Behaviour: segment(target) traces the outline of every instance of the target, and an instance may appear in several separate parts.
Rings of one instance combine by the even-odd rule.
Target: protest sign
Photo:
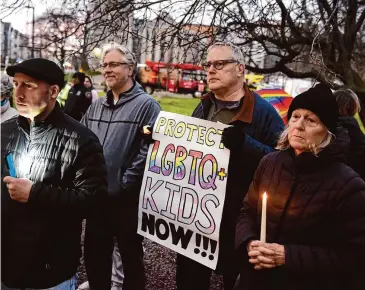
[[[215,269],[217,264],[219,244],[219,231],[225,197],[229,158],[230,154],[221,141],[222,132],[226,125],[161,111],[156,121],[152,136],[156,143],[150,145],[140,194],[139,209],[138,234],[148,238],[196,261],[210,268]]]

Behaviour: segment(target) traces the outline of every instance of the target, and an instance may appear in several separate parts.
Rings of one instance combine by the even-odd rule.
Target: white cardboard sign
[[[219,234],[226,189],[230,153],[221,142],[222,132],[226,125],[162,111],[157,118],[152,135],[155,143],[150,145],[140,194],[139,209],[138,234],[150,239],[198,262],[212,269],[216,268],[218,256],[219,242]]]

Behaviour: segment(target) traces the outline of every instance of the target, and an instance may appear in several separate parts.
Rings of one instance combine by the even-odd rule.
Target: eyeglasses
[[[223,68],[226,64],[233,63],[239,63],[235,60],[218,60],[216,61],[203,63],[202,66],[205,71],[208,71],[212,65],[215,69],[219,70],[223,69]]]
[[[104,69],[106,69],[109,65],[109,68],[113,69],[119,66],[124,65],[129,65],[129,63],[123,62],[112,62],[108,63],[105,63],[101,64],[101,68]]]

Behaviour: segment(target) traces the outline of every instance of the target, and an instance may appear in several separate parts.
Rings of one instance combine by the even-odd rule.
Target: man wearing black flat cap
[[[19,114],[19,118],[13,118],[1,124],[1,167],[2,171],[1,220],[2,249],[1,289],[61,289],[74,290],[76,286],[76,274],[81,254],[80,241],[82,220],[89,212],[94,210],[94,205],[99,204],[107,193],[106,173],[102,149],[97,137],[88,129],[62,112],[56,100],[58,94],[64,84],[64,73],[53,61],[38,58],[27,60],[17,65],[6,68],[8,75],[12,76],[15,89],[14,93]]]

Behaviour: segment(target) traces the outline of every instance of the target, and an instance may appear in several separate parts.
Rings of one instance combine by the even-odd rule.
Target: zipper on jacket
[[[200,102],[202,110],[203,119],[206,120],[207,116],[205,116],[204,112],[204,108],[203,103],[201,100]]]
[[[104,138],[102,145],[104,148],[104,144],[106,140],[107,135],[109,130],[110,124],[111,123],[115,108],[115,107],[114,105],[110,119],[108,123],[108,124]]]
[[[32,141],[32,132],[33,122],[30,123],[29,132],[29,141],[27,141],[26,150],[26,154],[30,159],[29,155],[30,145],[31,147]],[[24,171],[26,179],[27,178],[30,178],[32,170],[33,165],[33,161],[31,159],[29,163],[28,161],[27,167],[28,165],[29,167],[25,173]]]
[[[281,232],[285,219],[287,215],[287,211],[293,197],[295,189],[296,189],[297,185],[297,178],[295,175],[294,179],[294,183],[290,190],[290,194],[288,199],[285,204],[283,212],[280,218],[278,227],[276,233],[275,237],[275,241],[278,242],[279,236]]]
[[[29,132],[29,141],[27,143],[26,149],[26,153],[29,153],[29,148],[31,144],[32,140],[32,124],[33,122],[30,123]]]

